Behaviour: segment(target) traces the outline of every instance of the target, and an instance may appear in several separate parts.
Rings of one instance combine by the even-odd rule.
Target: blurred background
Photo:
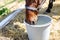
[[[25,24],[22,22],[24,22],[25,14],[25,9],[24,9],[20,12],[19,13],[19,14],[10,21],[6,26],[1,29],[0,30],[0,40],[28,40],[28,37]],[[50,35],[49,40],[60,40],[60,0],[56,0],[53,4],[54,4],[52,9],[51,12],[51,13],[45,15],[50,15],[48,16],[52,17],[53,22],[52,20],[52,22]],[[4,19],[9,15],[16,11],[17,9],[21,8],[21,6],[25,4],[25,0],[0,0],[0,22]],[[43,14],[47,8],[48,6],[48,1],[46,1],[46,2],[43,6],[39,12],[39,14]]]

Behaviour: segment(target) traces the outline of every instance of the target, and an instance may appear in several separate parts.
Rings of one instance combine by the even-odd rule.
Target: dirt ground
[[[19,14],[17,15],[19,16],[17,16],[7,25],[2,29],[0,31],[0,40],[6,40],[4,39],[9,40],[28,40],[28,36],[26,32],[26,27],[23,22],[25,17],[25,10],[21,10],[23,11]],[[52,21],[53,19],[51,27],[49,40],[60,40],[60,5],[59,4],[55,4],[57,5],[54,5],[51,11],[51,13],[45,15],[50,15],[48,16],[52,17]],[[40,14],[43,14],[43,11],[44,13],[46,8],[43,9],[40,11]]]

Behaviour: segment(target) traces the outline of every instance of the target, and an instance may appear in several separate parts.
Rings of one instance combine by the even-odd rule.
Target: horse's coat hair
[[[26,22],[30,24],[35,24],[37,20],[37,16],[38,12],[36,10],[32,10],[26,9]],[[39,4],[39,0],[26,0],[26,6],[28,6],[32,7],[37,8]]]

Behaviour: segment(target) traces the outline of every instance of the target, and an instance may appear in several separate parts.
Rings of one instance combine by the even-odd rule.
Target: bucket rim
[[[40,25],[35,24],[37,25],[31,25],[25,22],[25,21],[24,19],[24,23],[32,27],[45,27],[51,24],[52,23],[52,18],[50,16],[43,14],[38,14],[38,16],[45,16],[51,19],[51,21],[50,21],[47,23]]]

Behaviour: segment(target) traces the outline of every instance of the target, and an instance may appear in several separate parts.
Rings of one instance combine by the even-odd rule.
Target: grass
[[[6,5],[10,5],[9,4],[14,2],[16,0],[9,0],[11,1],[7,0],[9,1],[6,0],[6,1],[5,5],[0,6],[0,9],[5,8]],[[6,18],[10,13],[11,15],[11,12],[7,14],[8,13],[4,13],[4,14],[3,16],[1,12],[3,12],[2,10],[0,13],[1,14],[0,17],[0,21],[1,21]],[[20,2],[24,0],[19,0]],[[5,16],[5,14],[6,14],[6,15]]]

